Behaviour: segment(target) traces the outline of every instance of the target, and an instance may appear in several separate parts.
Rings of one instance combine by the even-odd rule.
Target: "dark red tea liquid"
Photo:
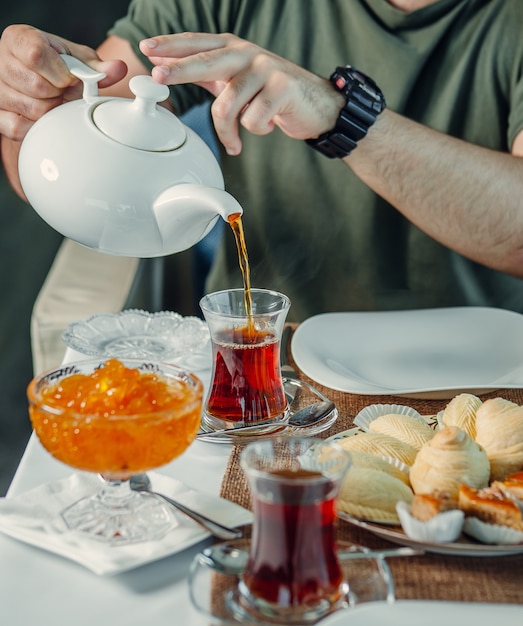
[[[207,414],[215,418],[229,422],[253,422],[270,420],[282,416],[287,407],[287,400],[283,388],[279,363],[279,341],[273,334],[255,330],[251,325],[241,328],[227,330],[216,336],[213,341],[213,351],[215,362],[214,376],[206,408]]]
[[[335,602],[343,595],[343,576],[336,554],[334,530],[335,510],[335,491],[333,483],[315,473],[304,470],[274,473],[278,475],[288,478],[284,485],[273,479],[259,479],[253,501],[253,510],[256,521],[254,526],[250,559],[243,576],[243,583],[253,597],[284,608],[290,608],[302,605],[313,606],[324,601]],[[309,483],[299,479],[315,477],[319,480]]]

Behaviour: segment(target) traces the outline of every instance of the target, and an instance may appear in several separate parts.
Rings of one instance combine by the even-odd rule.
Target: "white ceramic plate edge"
[[[292,337],[291,349],[294,360],[303,372],[317,382],[330,388],[339,391],[364,395],[395,395],[399,396],[440,399],[448,398],[463,392],[475,392],[488,393],[501,387],[495,383],[502,375],[504,378],[507,370],[503,369],[491,379],[481,384],[468,384],[458,381],[451,385],[419,385],[386,386],[369,380],[349,370],[338,372],[327,362],[329,358],[322,343],[322,336],[329,339],[329,333],[333,333],[345,324],[349,325],[365,319],[399,320],[421,319],[442,313],[448,319],[466,320],[467,316],[484,317],[498,322],[502,330],[512,324],[521,324],[521,334],[523,338],[523,316],[512,311],[485,307],[456,307],[439,309],[421,309],[417,311],[384,311],[363,313],[359,312],[344,312],[325,313],[310,317],[298,326]],[[523,382],[511,381],[507,375],[508,381],[503,381],[502,388],[523,388]],[[336,342],[343,342],[343,337],[336,336]],[[508,367],[508,375],[512,371],[513,367]],[[351,346],[346,346],[349,351]]]
[[[416,623],[425,626],[440,626],[446,623],[452,625],[463,623],[478,626],[490,626],[494,623],[522,624],[523,614],[523,607],[513,604],[480,603],[416,600],[398,600],[394,603],[375,602],[359,605],[352,609],[337,612],[320,622],[322,626],[403,626]]]
[[[452,543],[442,544],[436,544],[419,541],[410,538],[398,527],[391,528],[372,522],[368,522],[355,518],[340,511],[338,511],[336,516],[358,527],[369,531],[377,536],[397,544],[415,548],[420,548],[433,553],[448,555],[479,557],[496,557],[523,554],[523,544],[505,545],[494,545],[475,543],[466,543],[457,541]]]

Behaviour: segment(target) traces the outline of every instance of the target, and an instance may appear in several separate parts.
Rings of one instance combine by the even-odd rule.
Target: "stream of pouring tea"
[[[244,290],[244,305],[246,314],[248,318],[248,329],[253,330],[252,317],[252,301],[250,277],[250,270],[246,245],[242,221],[240,213],[234,213],[228,217],[228,221],[231,227],[235,237],[238,254],[240,268],[242,273]]]
[[[243,278],[243,312],[235,309],[237,319],[231,320],[231,324],[217,331],[212,338],[213,345],[214,367],[213,380],[205,411],[209,417],[227,425],[254,423],[268,420],[281,419],[286,413],[288,403],[282,383],[279,365],[280,357],[280,345],[277,331],[262,324],[256,324],[251,290],[249,264],[242,222],[240,212],[227,217],[235,237],[239,262]],[[241,308],[242,301],[232,303]]]

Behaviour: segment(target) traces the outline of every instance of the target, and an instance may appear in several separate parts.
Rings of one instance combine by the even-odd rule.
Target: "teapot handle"
[[[70,73],[81,80],[83,83],[83,99],[89,102],[98,97],[98,82],[107,76],[105,73],[97,72],[73,56],[66,54],[60,54],[65,63]]]

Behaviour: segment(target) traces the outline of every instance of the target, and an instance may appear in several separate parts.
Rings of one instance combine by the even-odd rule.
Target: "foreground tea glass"
[[[288,624],[314,622],[347,601],[348,588],[337,556],[335,536],[335,501],[341,481],[350,464],[349,454],[335,444],[316,439],[290,438],[277,438],[249,444],[241,454],[241,466],[247,477],[251,491],[254,519],[249,559],[239,584],[239,605],[246,614]]]
[[[121,361],[96,359],[77,362],[37,375],[28,386],[29,413],[34,430],[45,449],[58,460],[76,469],[100,474],[104,487],[93,496],[81,499],[63,511],[61,515],[69,529],[87,533],[91,538],[119,544],[158,539],[178,523],[170,508],[157,499],[130,490],[129,480],[131,475],[145,472],[168,463],[184,452],[196,436],[200,422],[203,386],[199,379],[179,367],[161,363],[145,363],[141,360],[125,359]]]
[[[261,289],[250,289],[250,302],[244,288],[217,292],[204,296],[199,303],[209,327],[213,352],[213,369],[209,391],[204,407],[203,424],[213,430],[260,422],[278,421],[284,419],[288,412],[288,404],[283,385],[280,367],[280,346],[283,327],[290,304],[289,297],[277,292]],[[248,312],[248,308],[252,303],[252,312]]]

